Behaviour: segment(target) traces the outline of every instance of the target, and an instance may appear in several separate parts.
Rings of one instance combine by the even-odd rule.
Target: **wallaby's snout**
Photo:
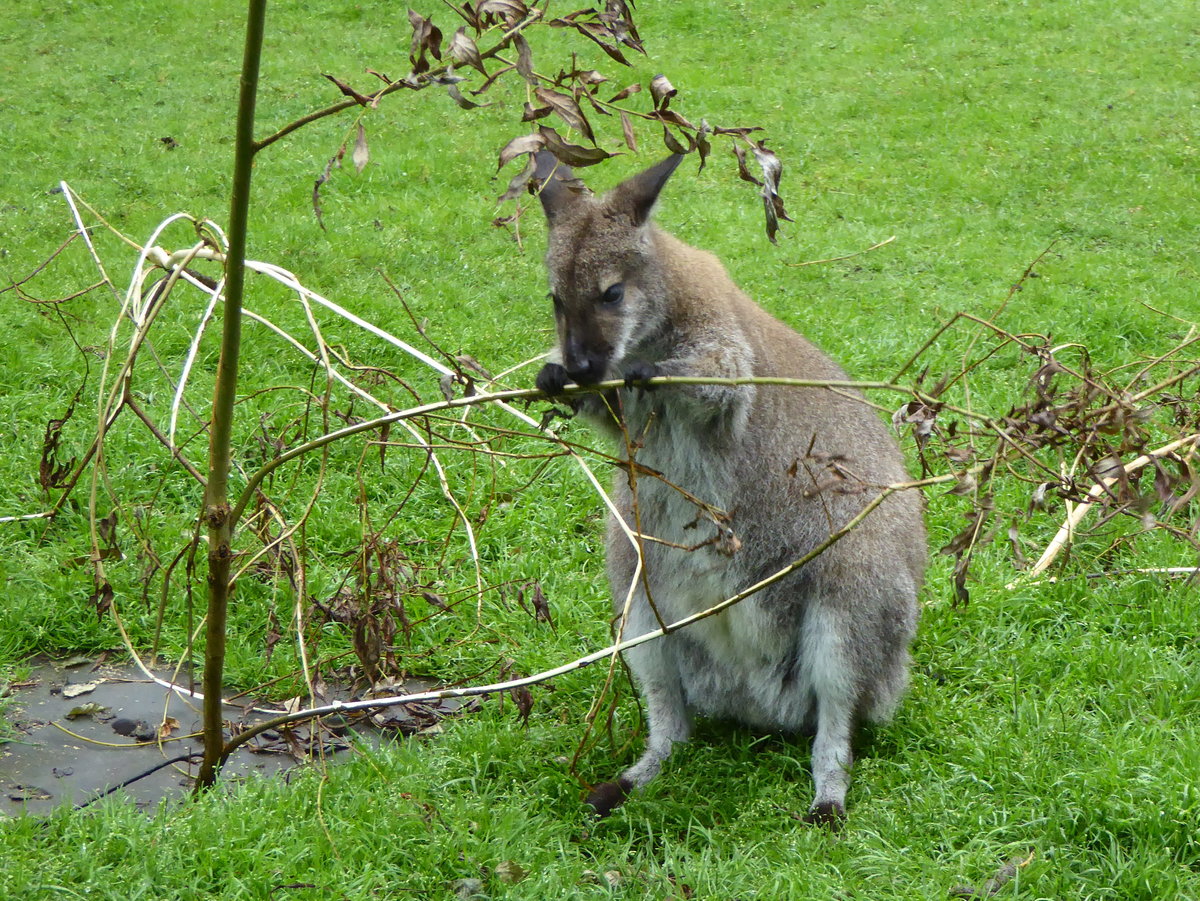
[[[580,385],[591,385],[603,381],[608,371],[613,349],[610,343],[593,328],[588,328],[586,323],[583,327],[566,326],[564,339],[561,343],[564,368],[571,379]]]

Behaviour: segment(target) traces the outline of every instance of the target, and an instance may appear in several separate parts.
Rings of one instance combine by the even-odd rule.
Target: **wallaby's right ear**
[[[570,168],[560,162],[550,151],[542,150],[534,155],[535,167],[533,177],[547,220],[553,220],[557,215],[576,201],[578,193],[573,186],[578,183]]]
[[[620,208],[627,210],[635,226],[642,226],[648,219],[661,190],[670,176],[685,157],[680,154],[673,154],[662,161],[621,183],[612,191],[612,202]]]

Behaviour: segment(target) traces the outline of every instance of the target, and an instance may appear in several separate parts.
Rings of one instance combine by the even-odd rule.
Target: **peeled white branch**
[[[1080,523],[1094,505],[1096,499],[1108,491],[1111,486],[1120,480],[1118,476],[1105,478],[1091,488],[1085,501],[1079,503],[1071,509],[1063,523],[1038,560],[1026,574],[1027,578],[1034,578],[1046,570],[1065,547],[1069,546]],[[1126,475],[1136,472],[1152,462],[1170,454],[1182,447],[1195,444],[1200,441],[1200,434],[1192,434],[1136,458],[1122,467]]]

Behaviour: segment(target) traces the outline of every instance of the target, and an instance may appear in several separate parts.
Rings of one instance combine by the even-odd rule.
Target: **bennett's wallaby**
[[[854,392],[780,386],[644,385],[652,376],[769,377],[845,380],[842,370],[807,340],[760,308],[735,286],[716,257],[681,243],[648,220],[657,195],[682,158],[674,155],[596,199],[564,167],[542,151],[534,174],[549,227],[547,261],[558,335],[557,361],[545,364],[536,381],[543,393],[557,395],[569,381],[584,385],[625,378],[625,390],[582,396],[576,408],[620,437],[620,455],[637,460],[617,476],[612,498],[626,523],[640,528],[645,572],[637,572],[637,551],[617,521],[609,520],[607,566],[618,615],[629,607],[622,633],[629,638],[706,609],[804,556],[863,509],[877,488],[907,479],[900,450],[877,415]],[[648,709],[649,733],[645,754],[616,780],[596,787],[588,802],[603,815],[658,773],[673,744],[688,739],[692,713],[731,719],[756,727],[813,734],[812,763],[815,793],[808,820],[837,827],[844,818],[855,724],[888,717],[905,688],[926,556],[920,497],[902,491],[888,498],[847,535],[797,571],[721,613],[625,653]]]

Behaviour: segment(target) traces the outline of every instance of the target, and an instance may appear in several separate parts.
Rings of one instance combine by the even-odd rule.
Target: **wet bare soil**
[[[98,663],[93,659],[77,658],[64,661],[38,660],[28,679],[10,686],[11,701],[5,710],[8,740],[0,745],[0,819],[25,814],[45,814],[60,806],[82,804],[172,758],[194,753],[194,759],[176,762],[117,790],[143,809],[190,792],[202,752],[200,702],[158,685],[130,664]],[[327,759],[349,747],[343,729],[313,722],[280,732],[267,732],[236,750],[221,773],[226,784],[253,774],[271,775],[315,758]],[[457,711],[457,702],[440,707],[424,705],[395,708],[356,725],[356,731],[374,744],[387,732],[406,734],[434,730],[442,716]],[[226,705],[224,719],[235,728],[267,720],[271,714],[257,712],[248,701],[245,707]],[[166,680],[172,673],[155,673]],[[427,686],[412,685],[413,692]]]

